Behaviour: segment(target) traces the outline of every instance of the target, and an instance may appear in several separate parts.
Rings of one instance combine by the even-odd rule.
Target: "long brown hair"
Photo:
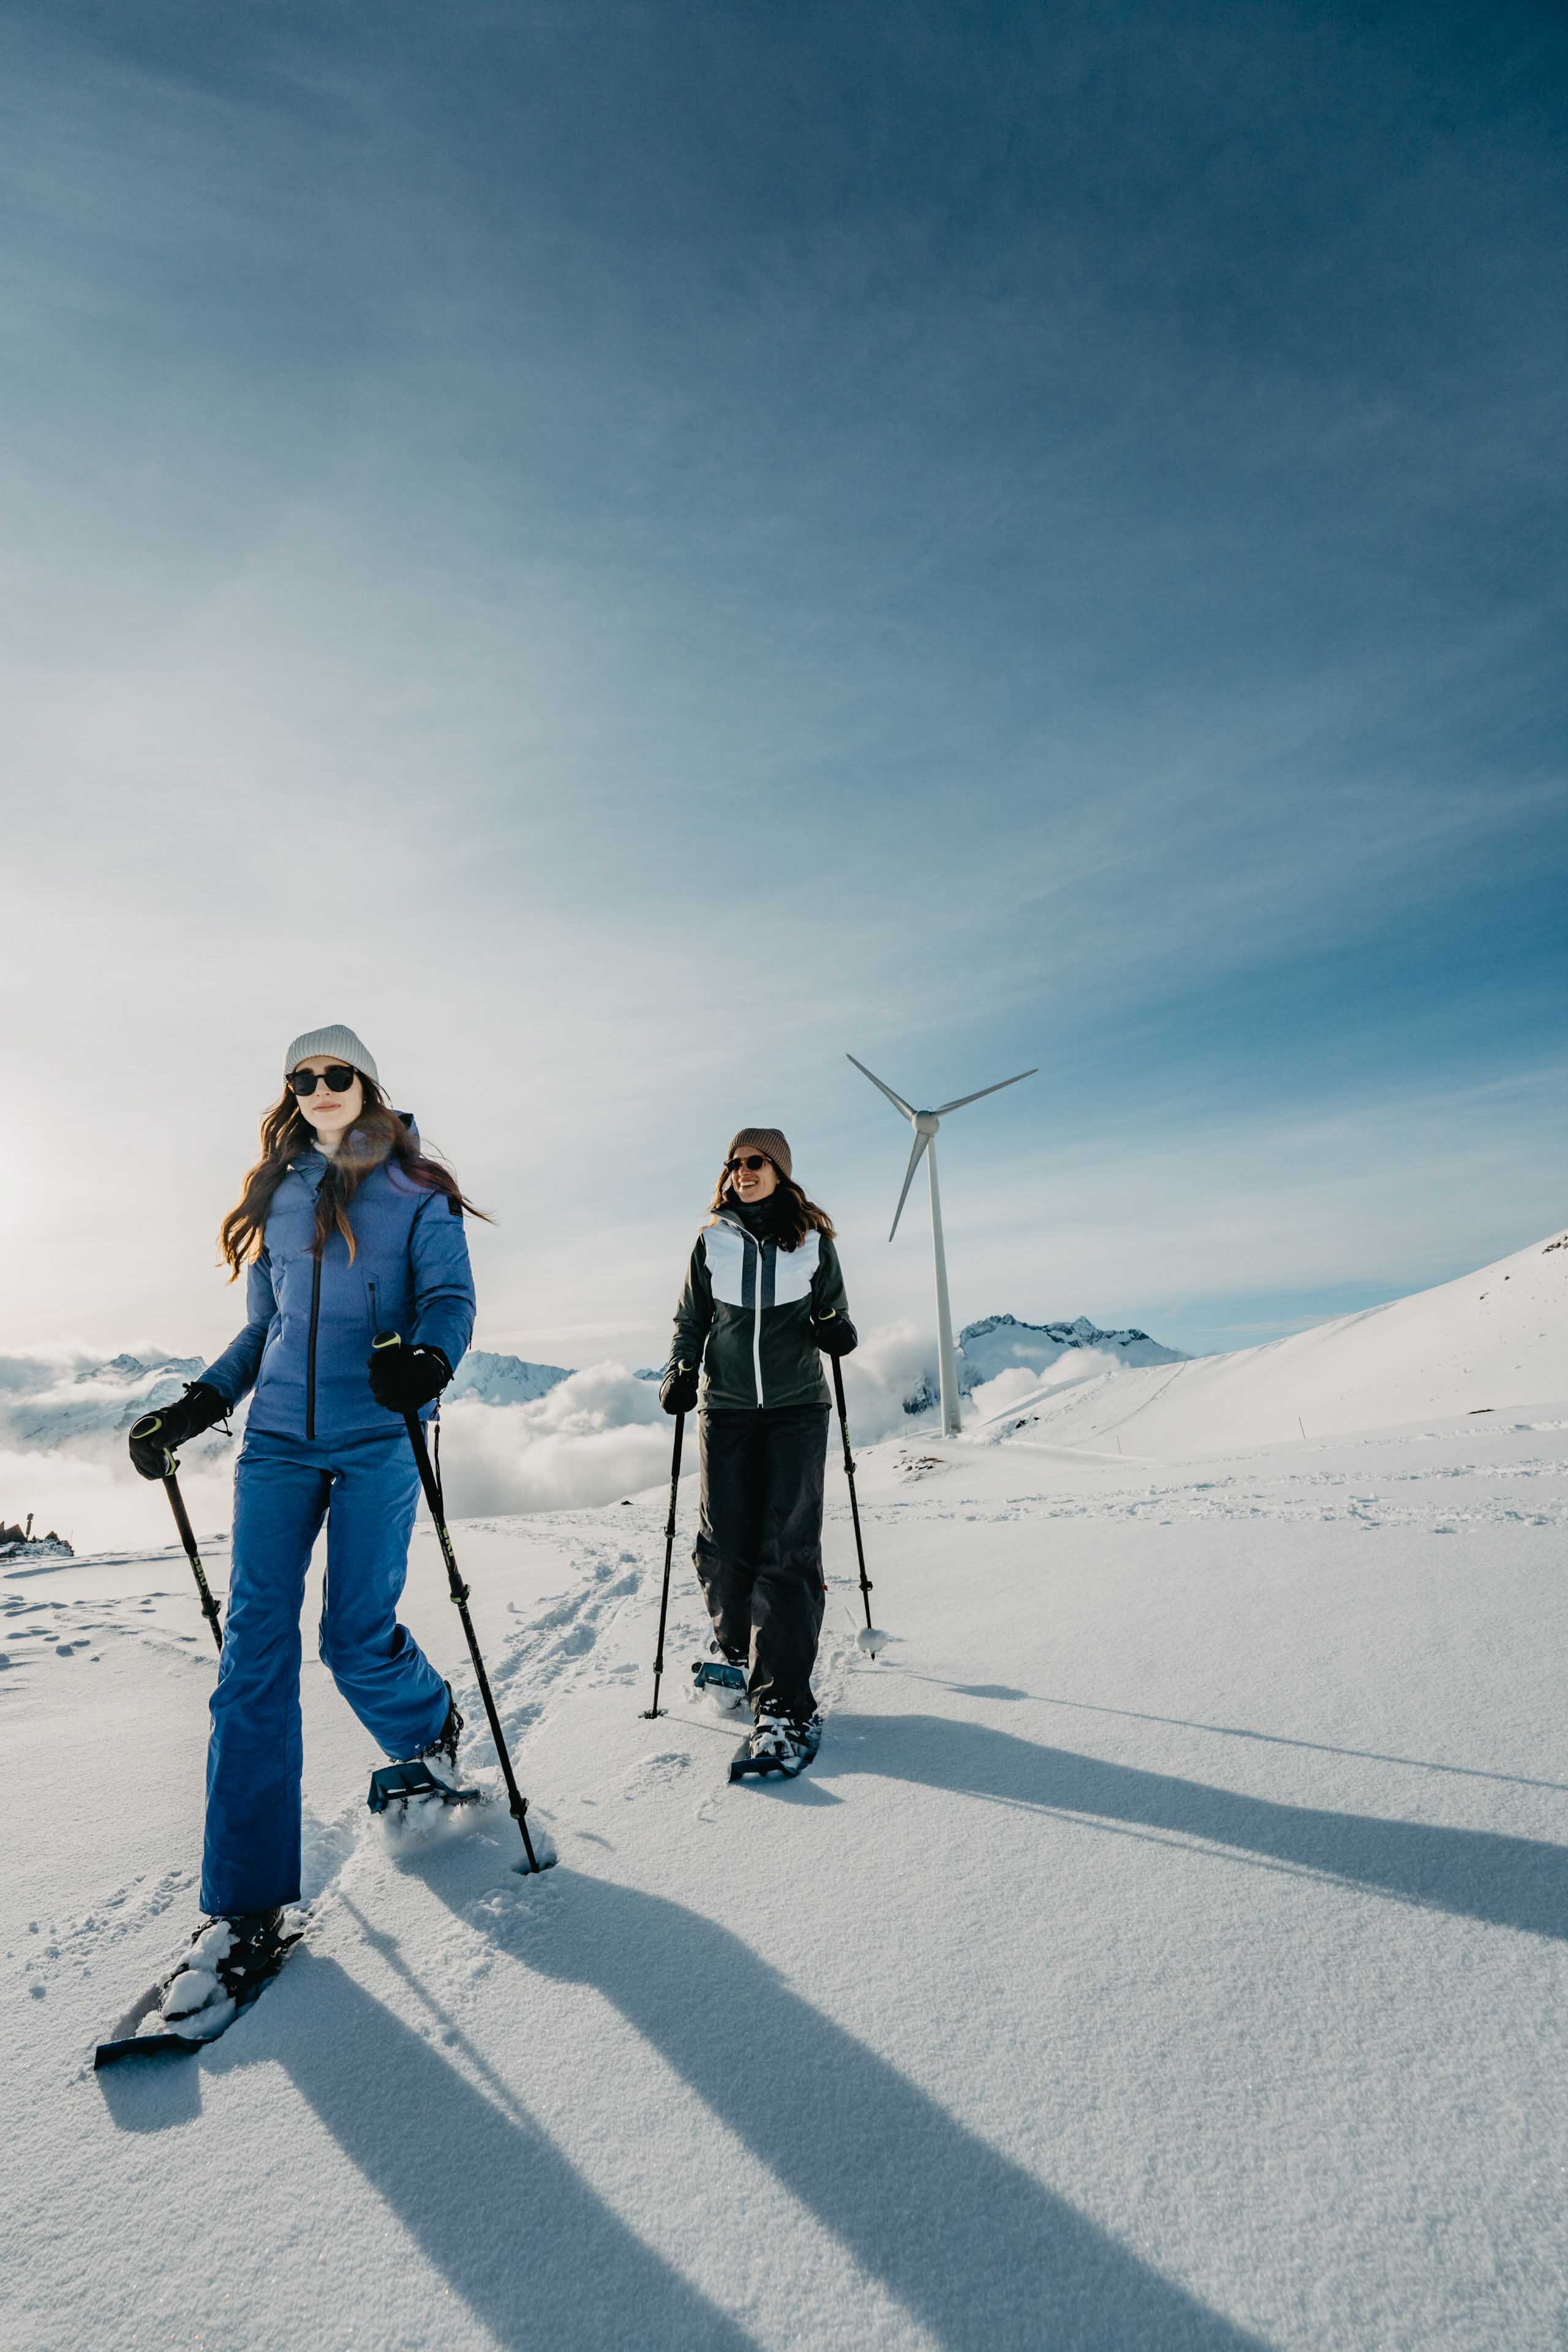
[[[363,1109],[342,1138],[337,1156],[329,1160],[317,1195],[312,1255],[319,1258],[334,1231],[344,1236],[351,1263],[356,1254],[356,1240],[347,1213],[361,1180],[371,1169],[389,1160],[418,1188],[443,1193],[469,1214],[489,1221],[461,1192],[454,1176],[439,1162],[425,1154],[414,1131],[390,1107],[376,1083],[362,1075]],[[221,1223],[218,1238],[221,1258],[230,1266],[230,1281],[260,1252],[269,1203],[294,1157],[316,1145],[315,1132],[300,1108],[292,1088],[286,1086],[283,1095],[264,1115],[260,1129],[261,1157],[247,1174],[239,1201]]]
[[[804,1192],[769,1158],[777,1180],[774,1195],[781,1202],[777,1236],[778,1245],[789,1253],[800,1245],[808,1231],[814,1230],[829,1239],[835,1238],[835,1226],[826,1212],[807,1198]],[[720,1172],[710,1207],[714,1215],[731,1203],[730,1173],[727,1164]]]

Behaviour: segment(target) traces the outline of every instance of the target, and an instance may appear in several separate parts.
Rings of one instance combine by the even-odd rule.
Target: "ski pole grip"
[[[141,1443],[154,1437],[163,1425],[163,1415],[153,1412],[143,1416],[133,1424],[129,1433],[131,1441]],[[163,1474],[165,1482],[175,1475],[177,1465],[174,1456],[165,1444],[164,1451],[165,1468]]]
[[[377,1333],[374,1335],[372,1342],[373,1352],[398,1347],[403,1344],[401,1334],[395,1331]]]

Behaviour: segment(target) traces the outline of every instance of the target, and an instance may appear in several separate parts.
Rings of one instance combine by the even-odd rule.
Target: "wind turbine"
[[[942,1117],[1037,1073],[1035,1068],[930,1110],[917,1110],[854,1056],[846,1055],[914,1127],[915,1138],[889,1239],[893,1240],[921,1155],[927,1158],[932,1230],[938,1325],[940,1399],[942,1435],[957,1436],[962,1429],[941,1214],[935,1140]]]

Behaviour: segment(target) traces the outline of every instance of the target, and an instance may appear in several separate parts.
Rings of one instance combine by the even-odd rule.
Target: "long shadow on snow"
[[[756,2352],[755,2340],[668,2264],[612,2211],[492,2074],[506,2113],[331,1959],[303,1950],[268,1999],[275,2022],[287,1998],[287,2026],[242,2053],[226,2040],[222,2051],[242,2064],[265,2057],[284,2066],[300,2095],[420,2249],[501,2346],[580,2348],[584,2352],[636,2345],[640,2352]]]
[[[574,1874],[548,1942],[510,1955],[521,1966],[600,1990],[777,2179],[942,2344],[957,2352],[1264,2352],[1260,2343],[1143,2263],[1066,2201],[963,2126],[884,2059],[804,2000],[742,1940],[700,1914],[639,1890]],[[433,1867],[426,1880],[475,1931],[491,1933],[506,1948],[507,1925],[463,1907],[471,1889],[457,1871]]]
[[[835,1717],[823,1749],[822,1769],[837,1774],[868,1773],[1005,1802],[1051,1809],[1214,1843],[1356,1884],[1413,1905],[1558,1939],[1568,1939],[1568,1848],[1522,1837],[1285,1804],[1039,1744],[984,1726],[936,1717]]]
[[[1226,1726],[1191,1718],[1175,1718],[1142,1711],[1033,1693],[1004,1685],[963,1685],[895,1667],[903,1679],[933,1686],[962,1696],[1005,1701],[1033,1700],[1036,1704],[1200,1732],[1209,1736],[1296,1748],[1442,1774],[1482,1780],[1568,1794],[1568,1784],[1536,1777],[1345,1747],[1237,1726]]]

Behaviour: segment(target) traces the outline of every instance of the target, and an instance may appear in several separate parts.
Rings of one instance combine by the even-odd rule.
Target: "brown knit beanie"
[[[726,1153],[726,1162],[741,1150],[748,1148],[763,1152],[773,1160],[785,1178],[792,1175],[792,1158],[786,1139],[781,1131],[769,1128],[746,1128],[738,1131],[731,1139]]]

